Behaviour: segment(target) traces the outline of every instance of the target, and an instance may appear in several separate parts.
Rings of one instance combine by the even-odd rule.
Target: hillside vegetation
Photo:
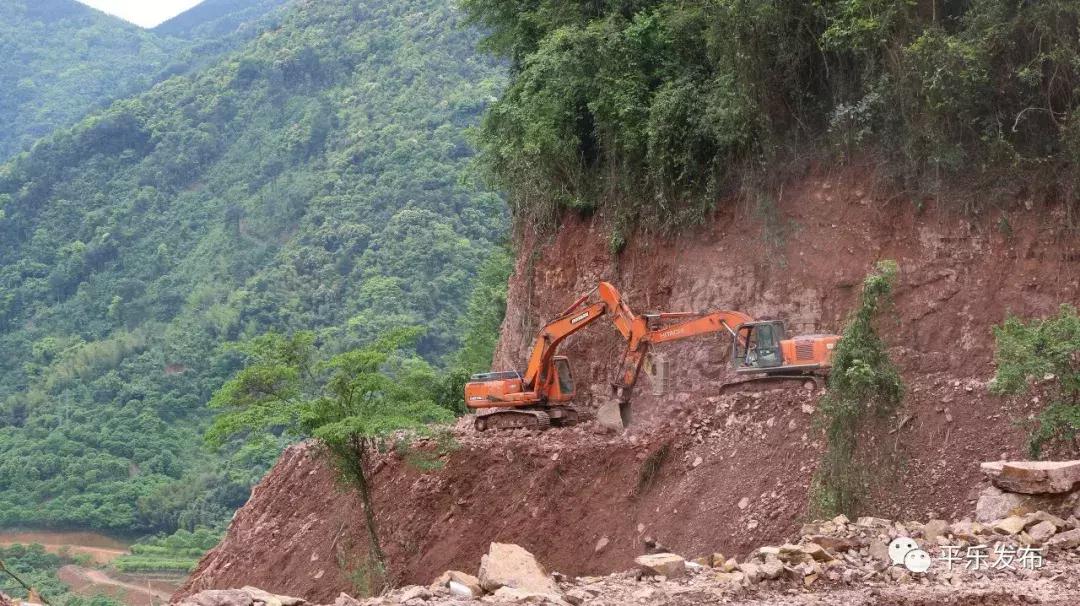
[[[510,191],[513,211],[523,220],[549,224],[560,209],[612,209],[616,228],[612,243],[618,249],[629,225],[668,226],[700,219],[721,196],[783,176],[783,168],[823,153],[839,157],[870,152],[885,156],[900,188],[915,192],[935,191],[946,181],[965,184],[956,204],[970,208],[1017,193],[1065,201],[1074,210],[1080,150],[1080,37],[1080,4],[1067,0],[1020,2],[1013,0],[823,0],[815,2],[720,0],[687,3],[670,0],[588,3],[566,1],[462,0],[473,20],[491,29],[486,48],[512,61],[512,79],[507,92],[486,116],[480,136],[483,156],[495,183]]]
[[[4,67],[0,72],[0,120],[4,125],[0,132],[0,161],[59,127],[70,125],[87,112],[105,102],[146,88],[170,60],[170,54],[179,48],[179,42],[157,36],[72,0],[6,0],[0,7],[0,62]]]
[[[154,27],[152,31],[156,34],[188,38],[216,39],[229,35],[242,28],[253,28],[267,14],[290,1],[288,0],[205,0],[190,9]]]
[[[275,331],[313,330],[319,350],[334,353],[363,345],[396,326],[422,326],[414,351],[436,365],[448,359],[464,341],[490,342],[490,337],[461,337],[489,324],[486,302],[468,302],[475,273],[487,262],[485,293],[505,282],[505,251],[496,245],[507,227],[503,200],[461,178],[472,154],[463,134],[504,84],[500,66],[474,56],[477,37],[445,3],[430,0],[299,2],[280,17],[280,23],[206,71],[163,81],[145,94],[122,101],[40,142],[0,169],[0,525],[77,526],[143,532],[221,524],[247,498],[248,488],[275,456],[280,440],[228,445],[219,456],[201,448],[210,396],[238,367],[242,354],[219,345]],[[459,318],[470,304],[480,317]]]
[[[0,96],[0,162],[59,128],[70,126],[90,112],[115,100],[141,92],[171,75],[182,74],[210,64],[255,34],[266,15],[287,0],[209,0],[206,7],[187,12],[151,32],[71,0],[6,0],[0,6]]]

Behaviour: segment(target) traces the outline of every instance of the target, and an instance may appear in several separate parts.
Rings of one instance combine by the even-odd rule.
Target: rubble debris
[[[249,592],[239,589],[228,589],[224,590],[205,590],[190,596],[178,603],[178,606],[253,606],[254,602],[254,598]]]
[[[571,578],[548,574],[530,553],[517,545],[492,543],[477,577],[458,571],[445,571],[429,587],[408,586],[374,598],[358,601],[342,593],[333,606],[468,606],[475,603],[598,606],[633,604],[680,606],[736,602],[763,606],[824,604],[846,606],[891,603],[929,604],[974,595],[967,603],[1080,603],[1080,584],[1060,581],[1080,576],[1080,519],[1036,511],[1004,517],[986,524],[969,520],[915,522],[866,517],[851,522],[845,517],[805,524],[798,534],[782,545],[764,545],[754,550],[741,562],[717,552],[700,559],[701,564],[689,564],[683,556],[672,553],[648,553],[634,559],[638,569],[601,577]],[[188,606],[304,606],[304,601],[246,587],[241,590],[203,591],[180,603]],[[948,566],[943,561],[947,553],[964,554],[970,548],[984,554],[973,569],[958,557]],[[995,553],[1027,553],[1030,559],[1002,565]],[[890,546],[907,551],[901,559],[890,555]],[[915,602],[902,601],[914,595],[924,596]]]
[[[645,536],[642,540],[643,545],[647,554],[671,553],[671,550],[669,549],[653,537]]]
[[[975,509],[975,521],[986,524],[1013,515],[1023,515],[1040,511],[1059,516],[1067,517],[1074,514],[1080,502],[1080,491],[1062,494],[1031,495],[1004,491],[995,486],[988,486],[979,495]]]
[[[449,590],[451,594],[466,597],[479,597],[483,595],[484,591],[478,578],[472,575],[459,571],[451,570],[445,572],[433,581],[429,588],[435,591],[445,588]]]

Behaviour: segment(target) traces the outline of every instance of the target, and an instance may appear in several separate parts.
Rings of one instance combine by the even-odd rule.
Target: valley
[[[596,2],[493,0],[205,0],[148,30],[70,0],[12,0],[0,10],[0,230],[0,606],[365,606],[515,603],[561,606],[671,605],[1072,604],[1080,601],[1080,32],[1080,4],[1051,0]]]

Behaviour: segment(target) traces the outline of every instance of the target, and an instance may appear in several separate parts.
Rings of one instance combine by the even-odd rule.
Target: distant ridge
[[[217,36],[230,34],[243,25],[259,18],[290,1],[291,0],[205,0],[205,1],[155,27],[152,31],[159,34],[179,37],[206,36]]]
[[[16,3],[6,8],[17,10],[21,8],[27,17],[37,20],[53,21],[67,18],[86,17],[106,14],[74,0],[36,0],[35,2],[23,3]]]

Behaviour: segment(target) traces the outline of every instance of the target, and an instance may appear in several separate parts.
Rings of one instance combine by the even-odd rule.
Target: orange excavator
[[[571,404],[576,392],[568,358],[556,355],[559,343],[603,317],[609,316],[628,344],[622,358],[620,380],[612,385],[619,422],[624,428],[630,421],[630,400],[638,378],[652,346],[711,333],[726,332],[733,338],[732,363],[737,374],[756,374],[764,378],[790,378],[807,376],[828,371],[833,348],[839,337],[835,335],[813,335],[785,340],[782,321],[756,321],[742,312],[722,310],[705,313],[688,312],[635,314],[612,284],[602,281],[595,289],[581,296],[563,312],[544,326],[534,340],[526,370],[474,374],[464,388],[466,405],[477,411],[476,430],[516,428],[544,429],[552,425],[572,425],[578,421],[579,413]]]

